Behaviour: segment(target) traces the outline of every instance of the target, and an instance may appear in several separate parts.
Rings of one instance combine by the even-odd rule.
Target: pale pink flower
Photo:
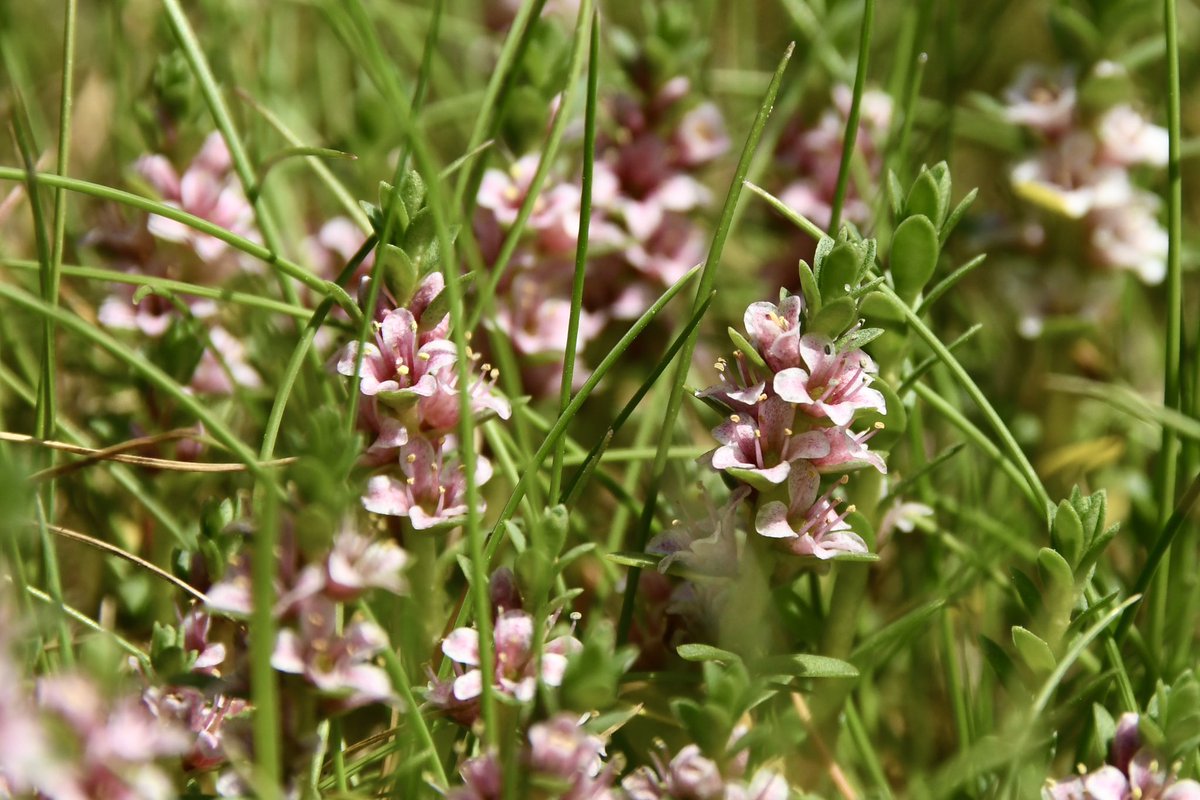
[[[227,395],[233,393],[235,385],[250,389],[262,388],[262,380],[258,373],[248,362],[246,348],[242,342],[220,326],[213,326],[207,333],[211,347],[206,347],[189,383],[190,389],[203,394]]]
[[[1158,197],[1147,192],[1138,192],[1134,200],[1125,204],[1095,209],[1089,219],[1092,225],[1090,244],[1094,258],[1102,265],[1132,271],[1146,284],[1155,285],[1161,283],[1166,276],[1169,245],[1168,233],[1160,224],[1157,217]]]
[[[1200,784],[1192,780],[1179,781],[1173,769],[1168,769],[1147,749],[1142,747],[1138,730],[1138,714],[1126,713],[1119,719],[1111,751],[1111,763],[1091,772],[1059,781],[1048,781],[1042,792],[1043,800],[1200,800]]]
[[[388,646],[387,636],[378,626],[362,621],[351,622],[340,635],[336,631],[336,613],[334,601],[317,596],[307,601],[298,608],[298,629],[284,628],[278,632],[271,663],[276,670],[302,676],[322,694],[332,699],[337,709],[344,710],[374,703],[393,703],[397,701],[386,673],[370,660]]]
[[[768,368],[777,373],[783,370],[801,366],[800,348],[801,314],[805,305],[803,295],[791,294],[782,299],[778,305],[766,301],[753,303],[745,310],[743,321],[748,340],[765,362]]]
[[[1057,135],[1069,130],[1074,123],[1077,106],[1077,98],[1074,75],[1069,69],[1053,74],[1043,67],[1035,65],[1028,65],[1021,69],[1014,83],[1007,88],[1004,94],[1007,105],[1005,116],[1010,122],[1037,130],[1047,135]]]
[[[721,156],[729,149],[730,141],[725,128],[723,116],[715,104],[711,102],[704,102],[684,114],[679,123],[675,133],[675,142],[682,162],[689,167],[704,164]]]
[[[245,714],[251,708],[247,702],[239,698],[221,695],[210,698],[194,687],[181,686],[177,687],[148,687],[143,694],[143,701],[153,714],[157,717],[173,721],[195,736],[191,748],[183,757],[185,768],[192,770],[208,770],[223,764],[227,759],[224,724],[227,719]]]
[[[493,629],[494,678],[497,690],[522,702],[532,701],[539,680],[549,686],[560,686],[566,669],[568,656],[580,650],[583,646],[574,636],[564,635],[545,642],[540,662],[535,657],[533,651],[534,621],[532,616],[521,610],[509,610],[498,614]],[[430,702],[451,710],[468,703],[473,707],[482,691],[482,673],[479,669],[480,659],[478,630],[463,627],[453,630],[442,643],[442,652],[456,664],[457,676],[451,681],[430,686]]]
[[[244,195],[236,177],[231,174],[230,156],[221,134],[214,131],[206,140],[200,152],[182,176],[178,175],[170,163],[161,155],[142,156],[135,165],[136,170],[154,187],[166,204],[198,217],[245,238],[257,239],[253,224],[254,212]],[[151,233],[164,240],[185,244],[192,248],[203,261],[212,262],[223,256],[229,247],[225,242],[170,219],[152,213],[147,224]]]
[[[632,242],[625,250],[626,260],[640,272],[653,279],[654,287],[645,287],[657,296],[659,286],[669,286],[681,279],[686,272],[704,260],[708,244],[705,232],[685,217],[675,213],[670,213],[661,217],[659,224],[644,240]],[[638,310],[626,309],[622,315],[614,312],[614,316],[625,318],[637,317],[650,303],[643,299]]]
[[[517,352],[529,356],[563,356],[566,347],[571,308],[570,299],[549,296],[545,280],[534,273],[519,275],[511,284],[504,304],[497,312],[496,325],[507,334]],[[605,322],[601,316],[582,310],[580,315],[576,354],[581,353],[587,343],[598,335]]]
[[[793,367],[778,372],[774,377],[773,388],[782,399],[797,404],[807,415],[827,418],[836,425],[847,425],[859,411],[871,410],[886,414],[886,403],[882,394],[869,386],[876,369],[874,363],[865,353],[857,349],[838,351],[831,340],[818,334],[808,334],[801,337],[799,342],[800,356],[805,368]]]
[[[165,773],[154,763],[160,759],[186,753],[191,745],[189,734],[171,720],[155,717],[139,696],[125,696],[112,699],[102,697],[95,685],[79,674],[61,674],[39,680],[37,690],[38,705],[45,711],[60,718],[74,740],[76,759],[71,765],[74,789],[54,797],[118,797],[133,800],[165,800],[176,795]]]
[[[820,458],[829,454],[830,443],[820,429],[794,433],[791,427],[794,422],[795,407],[779,397],[764,395],[755,408],[756,416],[734,414],[712,432],[720,446],[701,457],[701,461],[718,470],[737,469],[746,471],[765,484],[781,484],[786,480],[793,463],[798,460]]]
[[[367,238],[362,229],[347,217],[339,216],[329,220],[313,235],[304,239],[304,247],[317,274],[329,279],[335,278],[362,246]],[[369,273],[374,261],[374,250],[365,257],[356,273],[356,278],[360,279]],[[358,281],[352,280],[349,285],[353,285]]]
[[[184,636],[184,650],[197,654],[190,670],[194,673],[213,676],[219,675],[219,667],[225,662],[226,650],[224,644],[208,642],[208,637],[212,618],[201,608],[197,607],[188,612],[179,623]]]
[[[384,402],[403,404],[419,398],[432,396],[439,389],[438,374],[456,361],[457,351],[452,343],[444,339],[435,339],[421,346],[418,341],[418,324],[408,308],[398,308],[387,312],[382,322],[375,325],[375,342],[367,342],[364,348],[359,376],[359,391],[367,397],[377,397]],[[358,342],[350,342],[345,348],[337,365],[338,373],[347,376],[353,376],[358,352]]]
[[[363,504],[368,511],[391,516],[407,516],[415,529],[424,530],[440,525],[458,524],[466,515],[466,479],[461,465],[457,460],[446,455],[446,438],[440,439],[437,448],[425,438],[416,437],[399,448],[399,464],[402,477],[386,474],[376,475],[369,480]],[[490,461],[479,455],[476,460],[476,485],[482,485],[492,476]]]
[[[1101,147],[1100,156],[1102,160],[1122,166],[1144,165],[1166,166],[1169,154],[1169,135],[1166,129],[1151,123],[1129,105],[1118,105],[1108,110],[1097,123],[1097,134]]]
[[[523,772],[532,773],[529,781],[558,788],[553,796],[568,800],[618,800],[611,788],[615,773],[613,767],[603,765],[604,741],[582,729],[579,719],[563,712],[544,722],[534,724],[529,728],[528,745],[520,751],[520,766]],[[450,790],[447,800],[499,800],[503,795],[503,774],[498,759],[493,752],[466,761],[459,771],[465,785]]]
[[[877,423],[873,428],[861,433],[855,433],[843,426],[819,429],[825,437],[829,446],[828,454],[810,458],[810,462],[820,473],[846,472],[870,466],[885,474],[887,470],[885,461],[880,454],[868,449],[866,443],[883,428],[882,423]]]
[[[802,463],[794,466],[788,478],[788,502],[772,501],[761,506],[756,516],[755,526],[758,533],[766,537],[781,540],[790,551],[797,555],[812,556],[824,560],[842,553],[866,553],[868,548],[862,538],[853,532],[845,521],[846,516],[854,511],[854,506],[848,506],[839,514],[837,510],[838,502],[832,495],[840,483],[836,483],[826,492],[818,497],[821,476],[813,467]]]
[[[350,530],[344,530],[335,537],[332,548],[324,563],[325,579],[324,593],[336,601],[345,602],[356,598],[368,589],[377,588],[396,594],[402,594],[407,588],[403,573],[408,561],[408,555],[392,540],[375,540]]]

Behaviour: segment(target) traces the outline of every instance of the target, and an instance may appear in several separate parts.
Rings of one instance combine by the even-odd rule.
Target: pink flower
[[[801,337],[799,344],[801,358],[807,369],[792,367],[779,372],[774,376],[773,388],[783,400],[796,404],[807,414],[817,417],[826,417],[836,425],[847,425],[859,410],[872,410],[886,414],[886,403],[882,394],[869,386],[875,365],[865,353],[856,349],[837,352],[832,340],[818,334],[808,334]]]
[[[408,308],[398,308],[387,312],[382,322],[376,325],[374,342],[365,343],[361,366],[359,389],[367,397],[379,397],[383,402],[402,405],[423,397],[431,397],[439,389],[438,376],[441,371],[455,362],[458,353],[452,343],[444,339],[435,339],[421,346],[418,341],[418,323]],[[358,352],[358,342],[349,342],[337,365],[339,374],[353,376]]]
[[[304,240],[304,247],[317,274],[328,279],[334,279],[366,241],[366,236],[360,228],[347,217],[339,216],[329,220],[313,235]],[[370,252],[365,258],[356,273],[356,279],[360,279],[369,273],[374,261],[374,252]],[[355,285],[358,280],[352,279],[349,285]]]
[[[855,510],[850,505],[841,514],[837,513],[837,501],[831,496],[841,482],[835,484],[824,494],[818,497],[820,477],[815,468],[803,463],[794,466],[788,479],[788,504],[774,500],[761,506],[756,516],[755,526],[758,533],[766,537],[782,540],[789,550],[798,555],[811,555],[823,560],[833,557],[840,553],[866,553],[867,549],[865,542],[853,532],[844,518]]]
[[[545,278],[531,272],[516,277],[510,285],[503,305],[497,312],[496,325],[507,334],[517,352],[529,356],[554,356],[561,360],[566,348],[571,306],[570,299],[551,297]],[[605,322],[603,317],[582,310],[580,318],[576,352],[581,353],[587,343],[598,335]]]
[[[363,502],[364,508],[374,513],[395,516],[407,516],[415,529],[424,530],[440,525],[456,524],[466,515],[466,480],[460,463],[445,456],[447,437],[439,440],[437,448],[426,439],[417,436],[399,448],[399,464],[403,477],[384,474],[371,477]],[[481,485],[491,477],[491,465],[480,455],[476,462],[476,484]]]
[[[829,442],[819,429],[796,434],[792,430],[795,408],[777,396],[764,396],[755,406],[756,419],[736,414],[712,431],[720,446],[701,458],[701,463],[707,463],[717,470],[737,469],[746,471],[763,484],[782,484],[787,477],[793,462],[802,459],[814,459],[829,455]]]
[[[532,701],[539,680],[549,686],[560,686],[566,668],[568,656],[582,649],[581,643],[571,635],[557,637],[546,642],[539,662],[533,657],[534,621],[529,614],[521,610],[509,610],[498,614],[493,630],[494,652],[494,674],[497,690],[522,702]],[[458,665],[470,668],[465,671],[456,666],[459,674],[451,682],[433,685],[430,689],[430,701],[449,710],[460,710],[464,704],[470,707],[468,714],[474,717],[476,701],[482,691],[482,672],[478,669],[480,661],[478,632],[473,628],[458,628],[451,632],[442,643],[442,652]]]
[[[1095,209],[1088,218],[1092,226],[1090,245],[1096,261],[1102,265],[1132,271],[1146,284],[1153,285],[1161,283],[1167,274],[1166,262],[1169,246],[1168,233],[1158,222],[1157,211],[1159,202],[1156,196],[1147,192],[1137,192],[1134,198],[1125,204]]]
[[[231,174],[231,160],[224,141],[219,132],[213,132],[206,140],[200,152],[181,178],[164,157],[159,155],[143,156],[134,167],[159,193],[167,205],[184,211],[246,238],[257,238],[253,225],[254,212],[242,193],[236,177]],[[151,214],[148,225],[150,232],[159,238],[188,245],[206,262],[215,261],[226,252],[228,245],[219,239],[197,231],[179,222]]]
[[[374,703],[391,703],[396,701],[389,679],[384,671],[369,661],[389,644],[386,634],[375,625],[360,621],[349,624],[340,636],[335,629],[336,616],[334,601],[317,597],[304,603],[298,610],[299,629],[283,628],[278,633],[271,663],[276,670],[302,676],[321,693],[332,698],[340,711]]]
[[[58,775],[59,786],[52,796],[66,798],[115,797],[142,800],[166,800],[176,795],[170,781],[154,762],[160,759],[185,753],[191,746],[190,735],[171,720],[156,718],[138,696],[126,696],[113,699],[104,698],[89,680],[78,674],[61,674],[39,680],[37,690],[38,705],[45,711],[61,720],[74,741],[76,759],[70,765],[70,779]]]
[[[143,694],[143,701],[156,717],[173,721],[188,730],[195,738],[190,750],[184,756],[184,766],[191,770],[208,770],[225,763],[228,757],[225,750],[224,725],[225,719],[245,714],[250,708],[249,704],[240,698],[218,695],[210,699],[195,687],[148,687]]]
[[[212,618],[200,608],[192,609],[181,621],[180,627],[184,635],[184,650],[197,654],[190,671],[198,674],[216,676],[220,674],[218,669],[224,661],[226,656],[225,646],[220,643],[209,643],[208,636]]]
[[[639,271],[652,279],[656,285],[670,285],[675,283],[691,268],[704,260],[707,250],[707,238],[704,231],[685,217],[675,213],[664,214],[656,229],[645,240],[632,242],[626,249],[625,256],[628,262]],[[627,318],[636,317],[651,304],[646,300],[642,300],[637,309],[626,309],[620,317]]]
[[[1030,64],[1020,71],[1015,81],[1005,92],[1005,98],[1008,103],[1005,114],[1010,122],[1032,128],[1048,135],[1062,134],[1074,124],[1077,102],[1074,74],[1069,70],[1064,70],[1057,75],[1052,75],[1045,68]]]
[[[868,449],[865,444],[882,428],[882,423],[876,423],[875,427],[863,433],[857,434],[842,426],[820,429],[829,444],[828,454],[809,459],[811,463],[820,473],[845,472],[872,466],[885,475],[887,471],[886,464],[881,455]]]
[[[666,765],[658,753],[650,753],[655,767],[641,767],[622,780],[622,787],[628,800],[787,800],[789,789],[783,778],[768,770],[759,769],[748,786],[741,779],[745,766],[737,763],[737,759],[727,760],[725,774],[716,762],[704,756],[696,744],[685,745]]]
[[[1100,159],[1120,166],[1147,165],[1162,167],[1167,165],[1169,153],[1169,135],[1166,129],[1152,124],[1143,116],[1127,105],[1118,105],[1108,110],[1097,123],[1097,135],[1101,146]]]
[[[730,141],[725,129],[723,117],[720,111],[714,103],[704,102],[684,114],[675,133],[675,142],[682,162],[688,166],[697,166],[713,160],[724,154],[730,146]]]
[[[580,725],[580,721],[564,712],[545,722],[534,724],[529,729],[528,744],[520,754],[520,766],[532,776],[525,778],[534,786],[556,787],[552,795],[567,800],[618,800],[611,788],[615,769],[603,765],[604,744],[601,739],[586,732]],[[459,772],[465,785],[450,790],[447,800],[499,800],[503,795],[503,774],[498,760],[494,752],[466,760]]]
[[[211,346],[205,349],[189,383],[189,387],[195,391],[204,394],[227,395],[233,393],[235,385],[254,390],[262,387],[262,379],[254,368],[247,362],[245,345],[222,327],[214,326],[207,332]]]
[[[750,342],[771,370],[777,373],[783,370],[800,366],[800,316],[805,306],[803,295],[795,294],[783,298],[778,305],[768,302],[756,302],[751,304],[744,314],[743,324]]]
[[[1058,782],[1049,781],[1042,793],[1043,800],[1200,800],[1200,784],[1192,780],[1179,781],[1173,770],[1164,769],[1164,765],[1147,749],[1142,747],[1138,730],[1138,714],[1126,713],[1120,718],[1112,745],[1111,763],[1092,772]]]
[[[324,564],[325,576],[324,593],[336,601],[345,602],[356,598],[369,588],[378,588],[396,594],[402,594],[407,586],[402,574],[408,562],[408,555],[392,540],[374,540],[350,530],[344,530],[334,540],[333,546]]]

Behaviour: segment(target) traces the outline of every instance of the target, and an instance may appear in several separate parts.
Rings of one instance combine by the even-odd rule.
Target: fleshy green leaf
[[[928,217],[919,215],[907,218],[896,230],[892,240],[890,264],[896,293],[906,302],[911,304],[921,292],[932,276],[937,265],[940,248],[936,229]]]

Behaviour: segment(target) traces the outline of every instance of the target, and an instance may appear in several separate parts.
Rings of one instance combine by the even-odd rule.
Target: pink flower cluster
[[[1159,197],[1136,184],[1134,170],[1139,167],[1163,167],[1168,159],[1168,131],[1153,124],[1129,104],[1117,104],[1098,114],[1089,114],[1079,101],[1074,76],[1069,69],[1054,75],[1039,67],[1026,67],[1005,93],[1007,120],[1028,130],[1039,141],[1038,151],[1014,167],[1010,176],[1017,192],[1038,205],[1066,217],[1081,221],[1086,231],[1092,260],[1101,266],[1132,271],[1146,284],[1160,283],[1166,274],[1167,233],[1158,221]],[[1100,77],[1124,68],[1104,61],[1094,69]]]
[[[714,104],[689,102],[691,83],[682,76],[668,81],[649,98],[618,97],[608,104],[609,119],[597,144],[592,191],[592,214],[589,224],[589,257],[578,348],[595,338],[610,319],[633,319],[643,312],[663,290],[705,257],[706,237],[693,214],[711,201],[709,192],[696,177],[700,170],[724,153],[729,145],[721,114]],[[536,365],[526,376],[529,390],[545,394],[557,387],[566,342],[574,259],[578,238],[582,192],[580,184],[559,178],[541,189],[501,289],[498,323],[520,356]],[[494,261],[528,194],[540,157],[526,154],[507,171],[489,169],[480,184],[475,229],[486,261]]]
[[[371,513],[406,517],[417,531],[457,522],[466,514],[466,477],[455,453],[457,442],[452,433],[459,424],[460,405],[456,347],[449,339],[449,314],[426,313],[445,286],[441,273],[428,274],[406,306],[380,310],[372,326],[373,340],[365,343],[358,372],[362,425],[373,439],[365,454],[368,462],[382,471],[370,478],[362,503]],[[508,402],[493,391],[498,371],[484,364],[479,375],[466,388],[474,415],[494,415],[507,419],[511,411]],[[360,356],[357,342],[351,342],[342,350],[336,367],[340,375],[354,376]],[[484,484],[491,476],[490,462],[481,456],[476,459],[475,483]]]
[[[202,771],[216,768],[228,761],[225,722],[248,712],[252,708],[244,699],[223,693],[209,694],[192,685],[150,685],[143,691],[142,700],[155,716],[189,732],[193,738],[189,750],[183,755],[183,766],[190,771]],[[208,642],[211,619],[203,610],[193,609],[180,622],[183,650],[193,658],[190,669],[191,675],[218,678],[227,657],[224,644]]]
[[[1200,784],[1193,780],[1176,780],[1177,766],[1169,769],[1156,758],[1153,752],[1142,746],[1138,729],[1138,714],[1126,713],[1119,719],[1111,750],[1111,763],[1091,772],[1087,772],[1058,781],[1049,780],[1041,793],[1044,800],[1200,800]]]
[[[887,472],[882,456],[869,450],[866,444],[882,423],[861,432],[853,428],[859,412],[887,413],[884,396],[871,386],[877,367],[861,349],[843,347],[820,333],[802,333],[803,296],[787,294],[778,303],[756,302],[744,314],[744,324],[753,353],[735,351],[733,366],[722,358],[715,364],[721,381],[699,395],[717,400],[732,412],[712,433],[720,445],[703,457],[701,461],[761,492],[754,526],[760,535],[777,540],[791,553],[826,559],[841,553],[866,551],[866,545],[844,520],[854,507],[841,510],[835,492],[845,477],[822,492],[821,477],[869,466]]]
[[[553,787],[555,796],[568,800],[617,800],[623,796],[612,788],[616,772],[613,766],[604,764],[605,742],[581,728],[581,721],[569,714],[564,713],[530,727],[526,746],[522,748],[520,760],[523,771],[533,785]],[[493,752],[466,761],[460,769],[463,786],[451,789],[447,800],[498,800],[505,796],[501,763]]]
[[[832,107],[823,112],[814,126],[798,122],[791,125],[781,138],[776,154],[776,161],[785,172],[796,176],[777,194],[781,201],[825,230],[829,226],[852,99],[852,90],[847,85],[836,85],[832,91]],[[892,120],[893,108],[891,99],[885,92],[867,89],[862,96],[855,150],[874,186],[883,170],[883,149]],[[870,207],[858,192],[855,179],[848,184],[842,219],[862,227],[871,221]]]
[[[151,213],[144,229],[123,232],[104,227],[91,232],[85,241],[115,257],[120,268],[133,272],[211,286],[223,285],[240,271],[252,269],[252,264],[243,260],[223,241],[165,217]],[[221,134],[213,131],[182,176],[165,156],[157,154],[141,156],[133,167],[168,206],[191,214],[252,241],[260,239],[253,223],[254,213],[233,172],[229,153]],[[211,300],[182,296],[178,299],[190,316],[203,322],[208,342],[190,380],[190,388],[204,394],[231,394],[236,386],[258,389],[263,384],[259,375],[247,360],[244,344],[216,321],[217,305]],[[111,329],[136,330],[155,340],[163,336],[182,311],[171,299],[152,293],[134,304],[135,287],[122,285],[103,301],[97,314],[100,322]],[[158,253],[154,240],[182,246],[166,253]],[[153,237],[148,241],[143,237],[146,230]]]
[[[54,800],[86,800],[103,797],[118,800],[167,800],[176,796],[174,784],[159,762],[186,752],[189,747],[189,734],[169,720],[156,717],[138,695],[106,696],[94,682],[81,672],[63,672],[39,679],[32,694],[19,666],[12,660],[13,620],[6,607],[0,607],[0,797],[36,795]]]
[[[274,612],[280,624],[271,664],[280,672],[299,676],[324,699],[331,710],[344,710],[374,703],[389,703],[395,700],[389,677],[372,661],[388,644],[387,636],[377,625],[361,620],[351,621],[338,631],[337,603],[351,602],[373,588],[399,594],[407,589],[402,574],[408,560],[407,554],[391,540],[376,541],[346,528],[335,536],[332,546],[323,558],[304,564],[290,535],[285,535],[279,561],[280,571],[276,581]],[[224,577],[208,591],[208,607],[215,612],[236,617],[248,617],[253,609],[250,565],[246,556],[234,555]]]

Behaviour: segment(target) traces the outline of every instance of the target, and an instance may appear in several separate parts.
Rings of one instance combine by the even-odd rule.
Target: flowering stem
[[[593,12],[591,25],[587,90],[585,112],[584,146],[581,191],[581,200],[570,312],[560,392],[559,415],[565,411],[570,402],[573,380],[587,260],[592,201],[596,130],[596,114],[599,68],[599,16]],[[560,441],[554,452],[549,495],[552,499],[559,494],[562,474],[565,440]]]
[[[274,605],[276,600],[275,581],[277,566],[276,550],[278,538],[278,499],[273,492],[263,491],[259,506],[259,524],[253,535],[252,563],[252,605],[249,646],[251,681],[251,697],[254,707],[253,736],[256,776],[260,796],[279,797],[282,765],[280,745],[281,733],[278,698],[278,686],[272,662],[275,639]]]
[[[714,290],[716,273],[753,156],[772,109],[795,45],[790,43],[781,58],[751,127],[737,165],[709,251],[700,274],[700,279],[692,310],[700,308]],[[680,354],[662,422],[662,433],[653,465],[642,517],[639,524],[635,549],[644,549],[657,506],[658,491],[665,469],[675,423],[682,404],[682,397],[697,339],[697,332],[693,331],[685,341]],[[623,644],[627,639],[641,571],[635,567],[629,570],[618,627],[618,641]]]
[[[1180,409],[1180,364],[1182,329],[1182,269],[1181,265],[1182,207],[1182,177],[1180,161],[1181,123],[1177,0],[1163,0],[1163,17],[1167,49],[1167,109],[1169,142],[1167,203],[1168,211],[1167,298],[1167,314],[1165,339],[1164,390],[1163,407],[1173,410]],[[1164,528],[1175,504],[1179,441],[1175,430],[1163,426],[1161,444],[1155,480],[1155,497],[1158,509],[1158,528]],[[1147,636],[1150,647],[1156,652],[1162,651],[1170,585],[1171,550],[1168,542],[1161,556],[1165,568],[1158,575],[1150,606]]]
[[[865,0],[864,10],[860,34],[859,50],[851,104],[844,136],[840,165],[834,197],[832,202],[830,224],[828,230],[831,236],[836,236],[840,222],[849,180],[850,164],[853,157],[856,143],[861,105],[868,63],[875,5],[875,0]]]
[[[76,0],[66,0],[63,54],[63,69],[56,167],[57,175],[66,176],[70,154],[74,59],[76,24]],[[56,430],[56,379],[55,326],[53,318],[47,316],[44,320],[42,373],[40,377],[39,392],[41,407],[39,435],[46,440],[54,438]],[[66,214],[66,191],[58,186],[54,192],[52,247],[43,280],[43,296],[50,305],[57,305],[64,249]],[[46,487],[44,495],[47,514],[53,519],[53,483]],[[31,203],[38,204],[36,195],[31,194]]]

